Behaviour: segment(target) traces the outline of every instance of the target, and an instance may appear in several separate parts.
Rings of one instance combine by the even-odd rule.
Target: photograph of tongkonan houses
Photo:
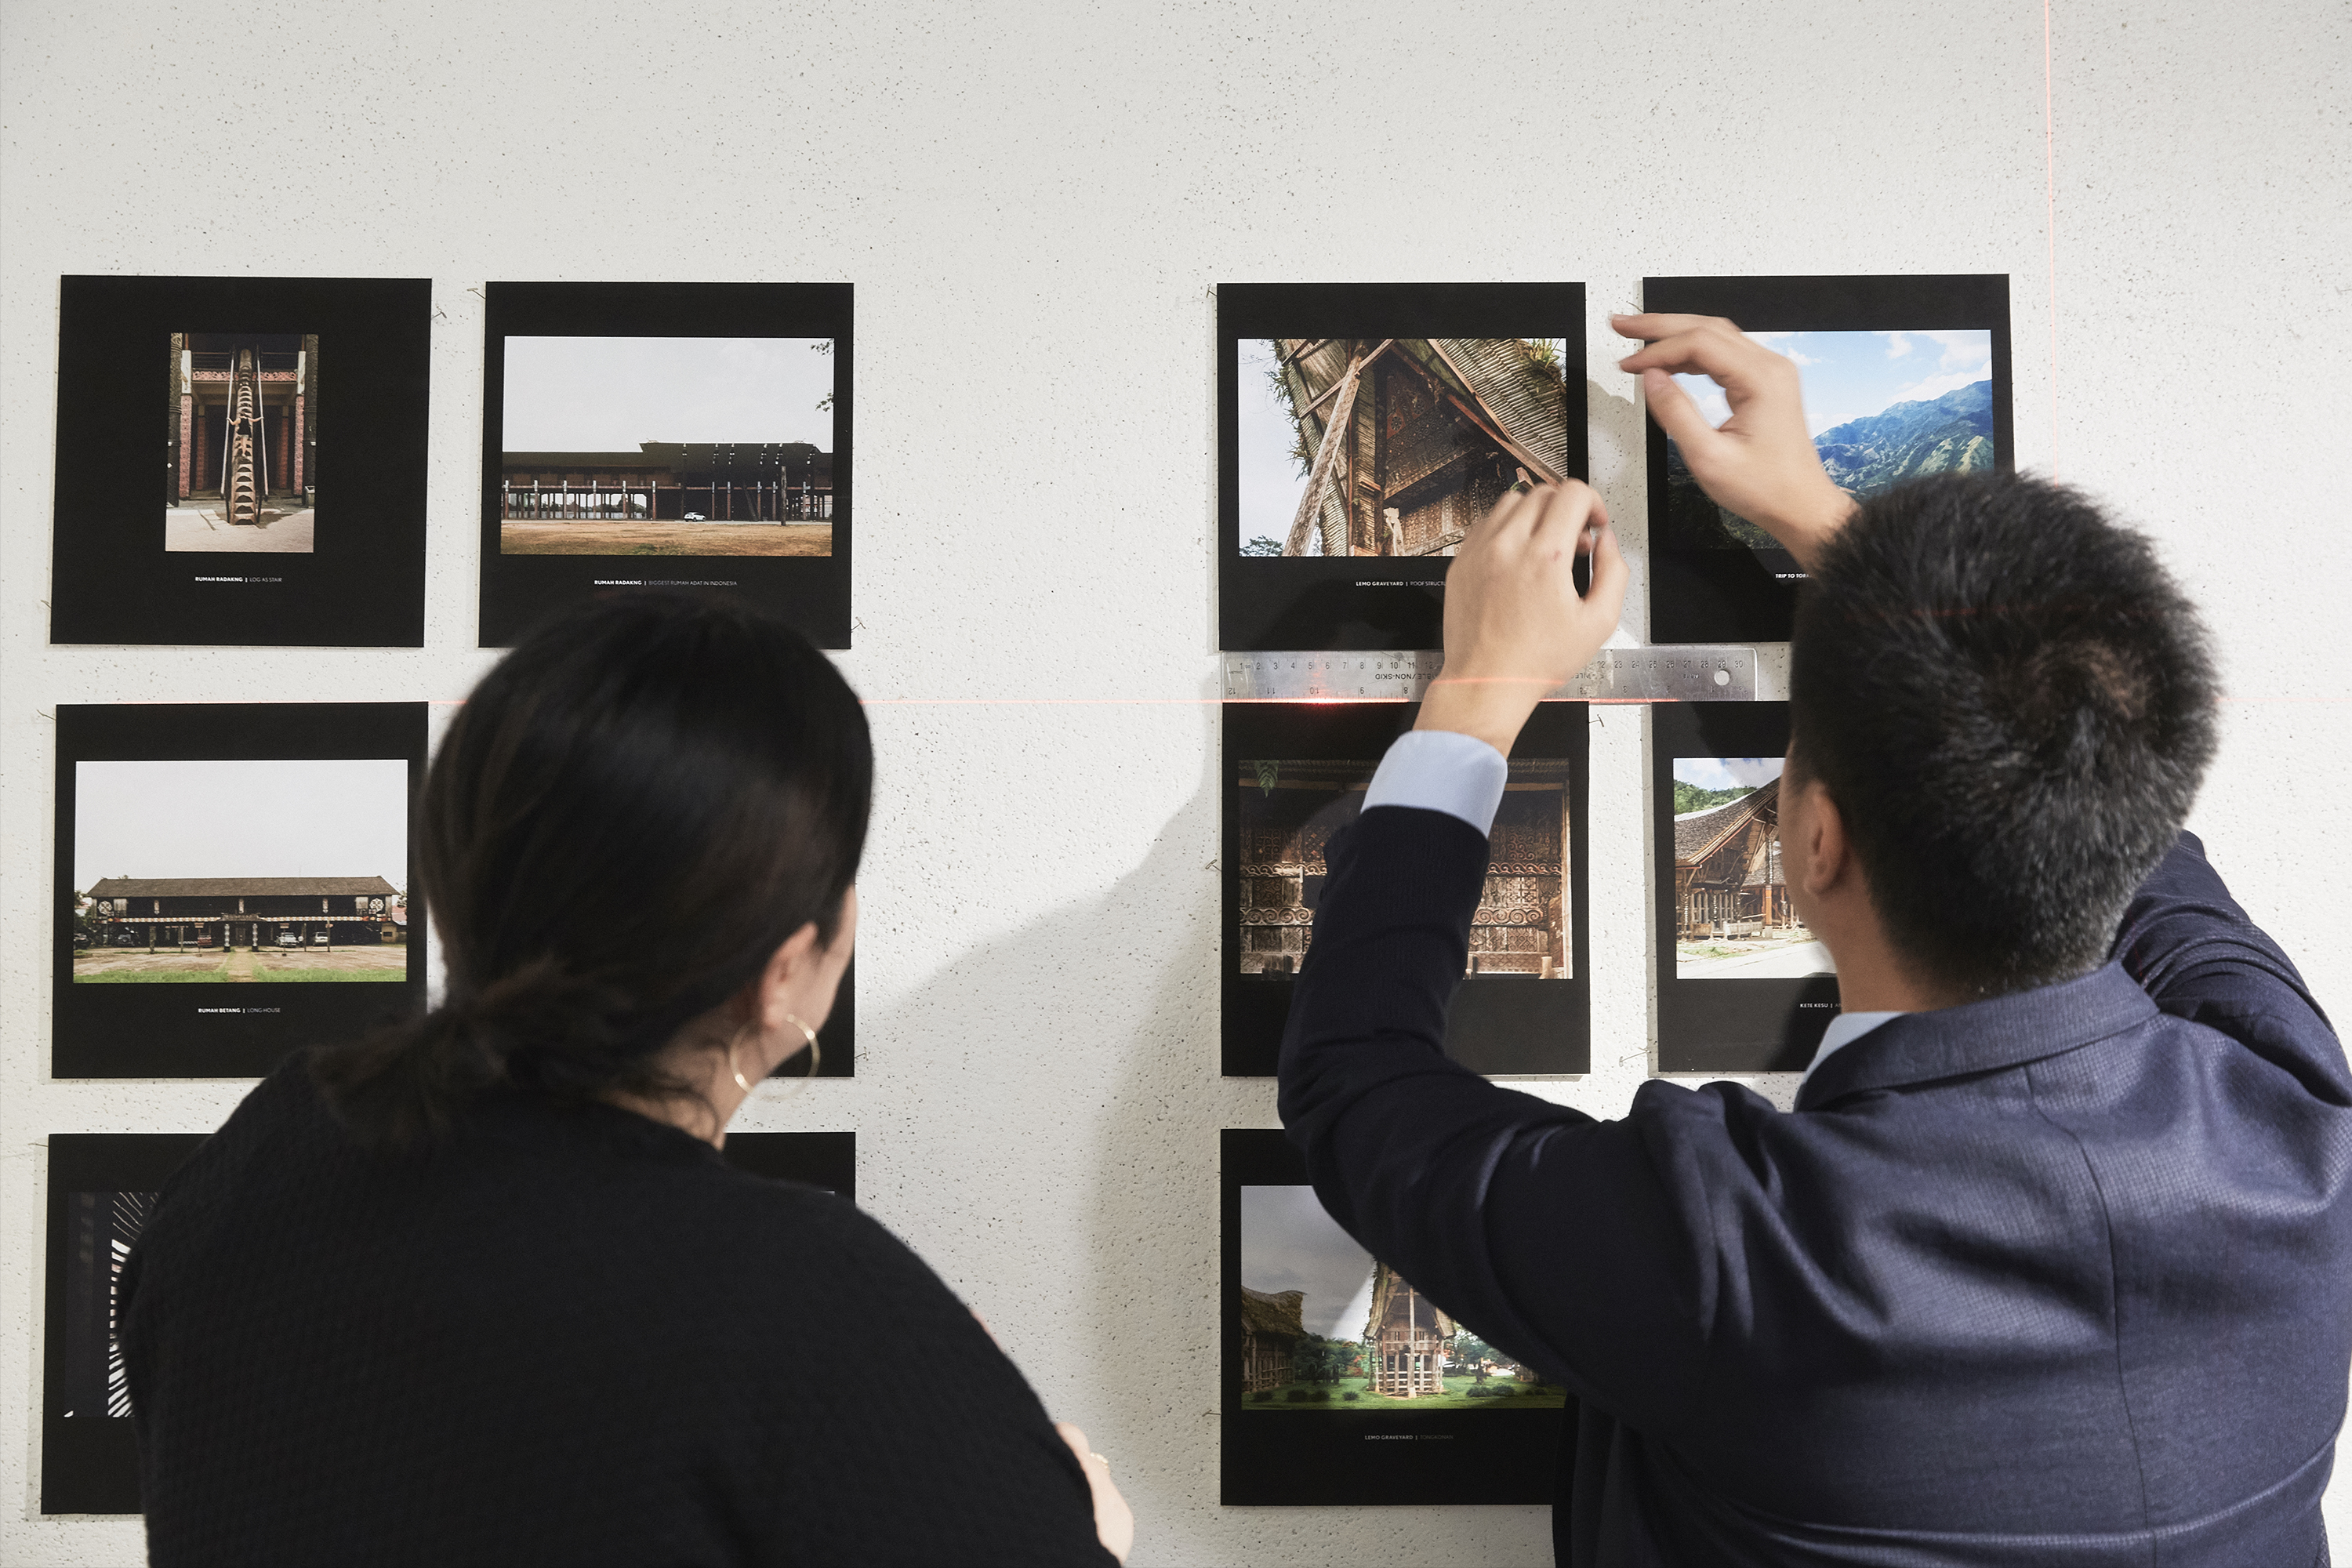
[[[1241,940],[1238,962],[1244,975],[1288,976],[1295,974],[1309,946],[1311,925],[1327,874],[1325,848],[1330,836],[1356,817],[1376,766],[1370,761],[1243,760],[1230,784],[1236,792],[1242,856],[1238,889]],[[1572,975],[1571,901],[1567,877],[1571,844],[1568,762],[1514,759],[1490,837],[1490,858],[1483,895],[1474,918],[1467,973],[1566,980]]]
[[[1799,366],[1808,429],[1825,470],[1834,484],[1858,500],[1876,495],[1907,481],[1938,473],[1988,471],[1996,467],[1991,332],[1988,331],[1758,331],[1746,334]],[[1668,522],[1671,544],[1683,549],[1750,549],[1782,555],[1780,545],[1760,527],[1713,503],[1692,477],[1677,444],[1667,441]],[[1723,389],[1705,375],[1685,374],[1675,378],[1712,424],[1720,425],[1731,416]],[[1790,562],[1781,575],[1801,576]]]
[[[318,479],[319,335],[221,332],[169,333],[168,478],[163,549],[167,552],[311,552]]]
[[[1393,1269],[1369,1256],[1328,1216],[1308,1185],[1241,1186],[1241,1273],[1238,1306],[1242,1366],[1239,1408],[1244,1411],[1540,1408],[1563,1405],[1564,1392],[1461,1325]]]
[[[1780,758],[1676,758],[1673,761],[1677,979],[1800,977],[1835,973],[1827,950],[1802,923],[1788,896],[1779,826]]]
[[[1550,483],[1569,477],[1567,402],[1560,341],[1547,339],[1243,339],[1238,342],[1240,552],[1244,556],[1452,556],[1465,533],[1520,477]]]
[[[72,978],[75,984],[398,982],[407,978],[409,911],[404,895],[408,763],[402,759],[85,762],[76,763]]]
[[[540,336],[504,338],[499,506],[500,552],[506,554],[828,556],[833,551],[833,342],[830,339]]]
[[[124,1262],[159,1194],[152,1191],[73,1191],[65,1195],[64,1317],[48,1332],[61,1337],[61,1377],[52,1383],[47,1394],[55,1415],[77,1418],[127,1418],[131,1414],[123,1363],[117,1338],[118,1287]]]

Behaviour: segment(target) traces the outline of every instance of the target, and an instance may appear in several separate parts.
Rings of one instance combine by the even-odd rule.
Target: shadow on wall
[[[1528,1563],[1549,1557],[1548,1509],[1222,1509],[1218,1504],[1218,1132],[1223,1127],[1277,1125],[1273,1079],[1223,1079],[1218,1071],[1219,840],[1215,708],[1203,704],[1197,731],[1201,763],[1191,797],[1165,821],[1141,861],[1098,895],[1066,905],[961,954],[908,994],[861,1016],[861,1071],[903,1040],[907,1068],[865,1122],[921,1152],[921,1166],[898,1164],[860,1194],[984,1313],[1055,1414],[1081,1422],[1141,1521],[1133,1568],[1279,1558],[1297,1568]],[[1086,854],[1084,823],[1063,846],[1065,855]]]

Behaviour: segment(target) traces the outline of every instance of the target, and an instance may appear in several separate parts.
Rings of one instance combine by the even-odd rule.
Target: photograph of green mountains
[[[1746,335],[1791,360],[1800,369],[1808,428],[1827,473],[1840,489],[1860,500],[1934,473],[1985,471],[1997,467],[1991,332],[1986,330],[1938,331],[1752,331]],[[1675,442],[1667,441],[1668,542],[1684,550],[1757,550],[1779,557],[1775,576],[1801,576],[1762,528],[1709,501],[1691,475]],[[1702,374],[1675,377],[1712,424],[1720,425],[1731,414],[1721,387]]]
[[[1237,1408],[1244,1411],[1414,1411],[1559,1407],[1566,1393],[1457,1322],[1395,1271],[1366,1252],[1326,1214],[1311,1187],[1301,1184],[1240,1186],[1240,1287],[1237,1303],[1242,1365]]]

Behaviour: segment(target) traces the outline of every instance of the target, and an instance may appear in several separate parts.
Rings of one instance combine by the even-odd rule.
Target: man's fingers
[[[1567,533],[1580,537],[1599,502],[1597,493],[1582,481],[1570,479],[1549,488],[1542,510],[1530,521],[1530,540],[1546,540]]]
[[[1706,331],[1719,335],[1738,336],[1739,331],[1736,324],[1725,318],[1666,312],[1641,312],[1612,315],[1612,329],[1623,336],[1654,342],[1667,337],[1696,331]]]
[[[1723,438],[1685,391],[1665,371],[1654,369],[1642,374],[1643,385],[1649,411],[1663,430],[1682,447],[1686,463],[1696,458],[1702,467],[1714,445]]]
[[[1592,552],[1592,578],[1583,600],[1588,613],[1613,626],[1620,621],[1631,575],[1612,530],[1604,526]]]

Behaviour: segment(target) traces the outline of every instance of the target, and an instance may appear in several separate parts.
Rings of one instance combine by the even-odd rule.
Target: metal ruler
[[[1223,654],[1223,697],[1233,700],[1418,700],[1444,664],[1442,651],[1230,652]],[[1756,652],[1749,647],[1678,645],[1603,649],[1578,677],[1547,695],[1549,699],[1599,701],[1754,700],[1756,692]]]

